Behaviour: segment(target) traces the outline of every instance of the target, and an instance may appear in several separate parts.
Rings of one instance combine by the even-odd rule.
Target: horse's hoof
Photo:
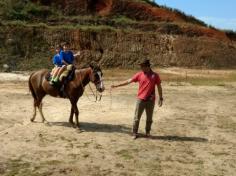
[[[32,122],[34,122],[34,119],[32,118],[29,120]]]
[[[48,121],[44,119],[43,121],[42,119],[42,123],[48,124],[49,122]]]

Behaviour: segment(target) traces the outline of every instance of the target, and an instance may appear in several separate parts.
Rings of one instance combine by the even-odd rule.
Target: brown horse
[[[79,129],[79,119],[78,121],[79,111],[77,105],[77,103],[79,99],[83,94],[85,86],[91,81],[95,84],[97,91],[102,92],[105,90],[102,78],[102,72],[99,66],[94,66],[90,65],[90,67],[82,69],[75,69],[75,73],[73,79],[65,85],[64,90],[65,93],[71,104],[71,111],[69,119],[69,123],[73,125],[74,125],[73,119],[74,113],[75,115],[76,125]],[[46,77],[49,71],[45,69],[34,72],[30,75],[29,80],[29,88],[34,99],[34,111],[33,116],[31,119],[32,123],[35,119],[36,115],[36,107],[38,107],[40,114],[42,118],[42,122],[46,121],[45,120],[42,110],[42,100],[47,94],[52,96],[55,97],[59,97],[60,93],[58,89],[49,84],[45,77]]]

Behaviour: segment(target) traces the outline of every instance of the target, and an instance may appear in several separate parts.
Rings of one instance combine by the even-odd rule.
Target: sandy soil
[[[235,175],[236,169],[236,91],[234,84],[221,86],[194,86],[186,84],[163,83],[164,96],[165,100],[162,108],[155,108],[152,138],[148,139],[143,136],[134,141],[130,135],[135,105],[137,85],[133,84],[110,92],[105,91],[101,102],[95,103],[90,90],[86,90],[88,97],[84,95],[78,103],[80,114],[81,128],[85,131],[80,133],[74,128],[70,127],[68,123],[70,104],[66,99],[53,98],[48,96],[44,99],[43,112],[49,124],[40,123],[41,119],[38,113],[35,124],[29,121],[32,114],[32,98],[28,90],[27,80],[28,74],[6,74],[0,73],[0,80],[0,175],[5,176],[34,176],[38,175],[49,176],[109,175],[114,176],[118,175],[157,176],[200,176],[204,175],[231,176]],[[105,78],[107,87],[121,79],[130,77],[130,73],[123,75],[117,72],[115,78]],[[145,119],[144,114],[140,126],[140,134],[144,133]]]

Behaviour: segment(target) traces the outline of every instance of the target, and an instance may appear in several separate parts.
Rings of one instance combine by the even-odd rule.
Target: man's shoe
[[[146,135],[144,135],[148,138],[149,138],[151,137],[150,133],[146,133]]]
[[[132,136],[134,140],[138,138],[138,134],[137,133],[133,133]]]

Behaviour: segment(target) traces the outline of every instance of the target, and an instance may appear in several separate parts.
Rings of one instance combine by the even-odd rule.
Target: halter
[[[100,95],[98,100],[98,92],[96,88],[96,96],[92,88],[91,87],[90,83],[88,83],[89,85],[89,87],[92,93],[95,98],[95,102],[100,101],[101,101],[102,96],[102,92]],[[79,70],[80,75],[79,73],[80,77],[80,81],[82,88],[84,91],[89,101],[91,101],[88,95],[85,90],[85,88],[82,82],[81,70],[80,72]],[[92,80],[91,76],[89,74],[90,80],[90,81],[94,83],[96,85],[101,82],[100,80],[96,82]],[[91,74],[94,72],[89,73]]]

